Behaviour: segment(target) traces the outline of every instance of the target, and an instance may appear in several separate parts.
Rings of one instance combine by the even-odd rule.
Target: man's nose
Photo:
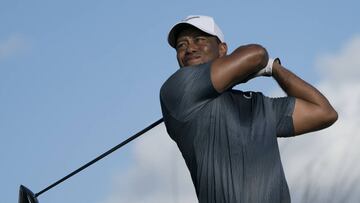
[[[190,42],[187,47],[186,51],[188,52],[186,53],[191,53],[197,51],[198,47],[194,42]]]

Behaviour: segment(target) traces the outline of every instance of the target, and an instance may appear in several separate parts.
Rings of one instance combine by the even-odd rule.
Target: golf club
[[[88,167],[96,162],[110,154],[120,148],[138,137],[156,126],[163,122],[163,118],[161,118],[147,127],[135,134],[130,137],[124,141],[112,148],[102,154],[84,165],[80,167],[74,171],[57,181],[47,187],[39,192],[34,194],[31,190],[22,185],[20,185],[19,194],[19,203],[38,203],[38,201],[37,197],[54,187],[59,184],[71,177]]]

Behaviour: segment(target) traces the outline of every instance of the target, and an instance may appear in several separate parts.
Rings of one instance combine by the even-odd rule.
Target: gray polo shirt
[[[286,137],[294,135],[292,116],[295,101],[293,97],[270,98],[256,92],[244,92],[231,89],[220,94],[214,89],[210,77],[210,62],[199,66],[179,68],[163,85],[160,92],[160,100],[167,132],[177,144],[184,158],[191,175],[196,191],[199,203],[269,203],[290,202],[290,197],[280,158],[277,137]]]

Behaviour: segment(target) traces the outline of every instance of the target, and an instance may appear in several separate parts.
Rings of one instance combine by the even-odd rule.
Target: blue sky
[[[279,56],[285,66],[312,84],[322,84],[326,67],[318,68],[319,58],[336,53],[356,36],[360,35],[358,1],[304,1],[298,2],[278,1],[135,1],[7,1],[1,0],[0,5],[0,160],[0,188],[3,202],[17,202],[18,186],[22,183],[37,192],[126,138],[162,116],[158,96],[161,85],[178,68],[174,50],[169,47],[166,40],[167,33],[173,24],[190,14],[200,14],[213,16],[225,34],[225,38],[231,51],[242,44],[258,43],[267,48],[271,56]],[[113,179],[116,174],[125,173],[135,162],[131,144],[64,183],[39,197],[40,202],[90,202],[97,203],[104,202],[114,189]],[[279,88],[269,79],[258,79],[237,88],[263,91],[270,94]],[[124,182],[125,185],[134,183]]]

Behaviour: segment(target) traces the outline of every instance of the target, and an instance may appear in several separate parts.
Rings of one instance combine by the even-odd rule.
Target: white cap
[[[208,16],[196,15],[190,15],[184,19],[173,26],[168,35],[168,43],[174,48],[175,48],[176,42],[176,37],[177,33],[181,30],[178,30],[185,24],[191,25],[199,29],[204,32],[217,37],[221,42],[224,42],[224,36],[222,32],[212,17]]]

